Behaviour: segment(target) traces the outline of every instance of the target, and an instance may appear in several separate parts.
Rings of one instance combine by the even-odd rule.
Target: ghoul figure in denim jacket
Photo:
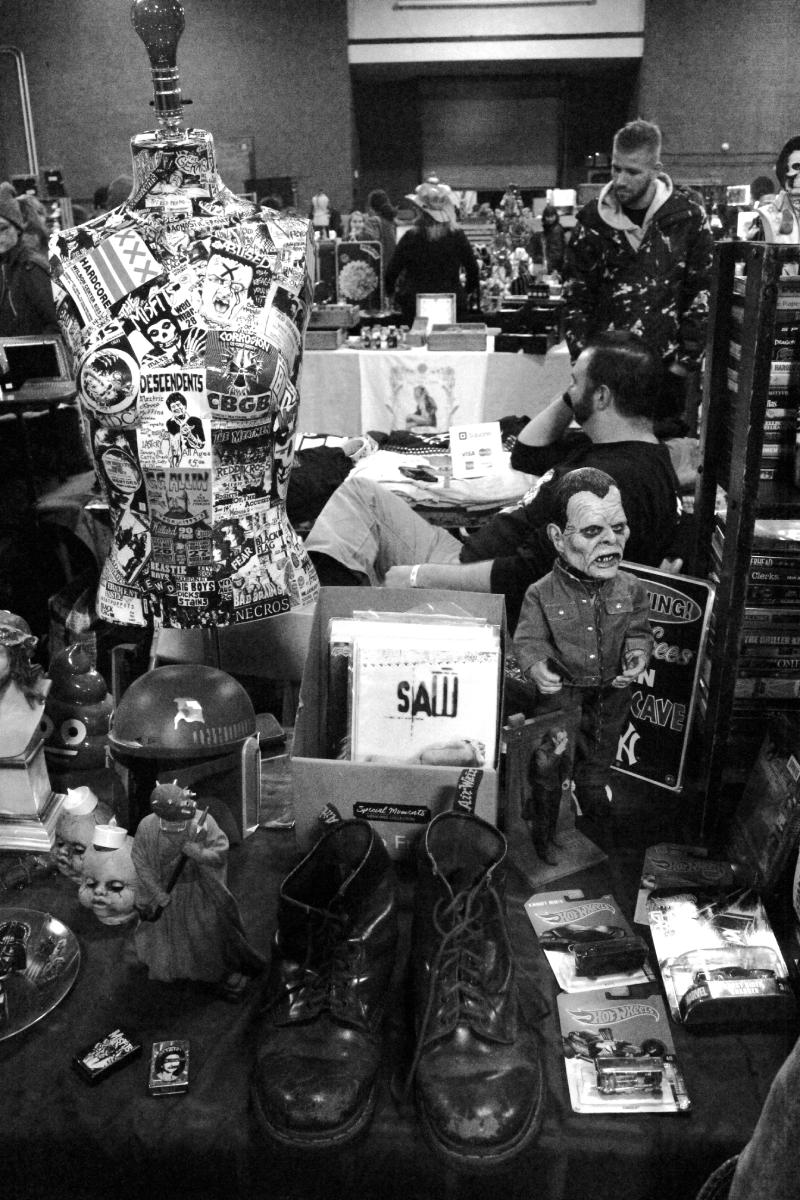
[[[630,706],[630,686],[647,665],[654,641],[649,622],[649,602],[645,587],[636,577],[620,569],[629,530],[618,487],[608,474],[593,468],[579,468],[564,475],[554,490],[552,519],[546,528],[559,557],[550,573],[531,585],[526,593],[513,644],[524,676],[535,683],[538,693],[536,713],[551,708],[580,709],[580,724],[573,775],[577,799],[584,816],[605,826],[610,815],[609,772]]]

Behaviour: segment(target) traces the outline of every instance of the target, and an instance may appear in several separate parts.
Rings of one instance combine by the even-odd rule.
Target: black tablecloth
[[[410,1054],[403,955],[408,953],[412,877],[406,868],[401,873],[404,933],[388,1020],[380,1098],[373,1125],[361,1141],[337,1152],[311,1154],[280,1150],[265,1141],[250,1113],[248,1096],[263,984],[255,983],[243,1003],[232,1005],[199,985],[153,983],[126,953],[127,934],[101,926],[78,902],[75,887],[59,875],[0,897],[0,904],[45,910],[64,921],[79,938],[83,959],[75,987],[54,1011],[23,1033],[0,1043],[0,1195],[6,1200],[187,1197],[286,1200],[415,1200],[521,1197],[542,1200],[691,1200],[712,1168],[741,1147],[754,1125],[770,1083],[793,1042],[794,1030],[693,1035],[673,1030],[694,1106],[691,1115],[574,1115],[570,1109],[557,1029],[555,981],[535,939],[522,905],[533,889],[512,870],[508,888],[511,934],[517,952],[522,1003],[540,1032],[549,1091],[545,1121],[539,1139],[510,1165],[487,1176],[463,1176],[440,1164],[424,1143],[411,1109],[398,1108],[388,1088],[394,1070],[407,1067]],[[229,877],[253,944],[268,955],[280,881],[297,860],[293,832],[260,829],[230,852]],[[117,1025],[137,1035],[145,1045],[143,1057],[91,1088],[70,1068],[71,1055]],[[191,1039],[191,1086],[187,1095],[152,1098],[146,1091],[149,1043],[174,1036]],[[594,896],[611,888],[631,916],[636,870],[603,864],[563,882]]]

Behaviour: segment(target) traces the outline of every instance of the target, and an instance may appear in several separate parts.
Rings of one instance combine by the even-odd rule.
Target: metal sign
[[[614,769],[676,792],[681,786],[708,626],[714,597],[714,586],[707,581],[683,575],[675,575],[635,564],[623,563],[624,568],[642,580],[650,596],[650,621],[655,637],[655,646],[649,665],[631,687],[631,713],[619,741]]]

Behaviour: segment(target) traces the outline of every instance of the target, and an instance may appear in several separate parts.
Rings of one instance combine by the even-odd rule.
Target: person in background
[[[361,475],[351,475],[333,492],[304,542],[323,585],[413,587],[490,592],[505,596],[509,632],[514,631],[526,588],[552,568],[556,553],[545,528],[550,518],[550,491],[563,472],[580,467],[595,467],[616,478],[631,531],[627,551],[630,560],[666,570],[680,570],[674,555],[680,513],[679,486],[668,448],[653,434],[652,409],[662,370],[658,360],[636,335],[623,331],[606,334],[579,356],[568,393],[556,398],[524,426],[512,451],[511,467],[540,478],[517,505],[501,510],[463,542],[442,527],[430,524],[389,488]],[[580,429],[568,429],[574,419]]]
[[[18,197],[18,202],[25,221],[25,225],[22,236],[23,241],[33,255],[37,255],[49,272],[48,251],[50,233],[48,225],[46,208],[38,198],[31,194],[23,194]]]
[[[703,206],[685,189],[675,185],[660,165],[661,131],[651,122],[635,120],[618,131],[613,142],[611,180],[594,199],[580,209],[565,255],[565,334],[572,362],[596,335],[611,329],[628,329],[644,338],[663,360],[667,373],[656,415],[656,430],[662,437],[686,432],[685,419],[690,377],[697,377],[705,347],[713,250],[713,238]]]
[[[548,204],[543,210],[541,216],[542,229],[541,238],[542,252],[545,274],[552,276],[561,274],[564,262],[566,242],[564,229],[561,224],[558,212],[553,206]]]
[[[381,189],[375,189],[369,193],[367,203],[367,211],[368,215],[377,219],[378,227],[378,239],[381,243],[384,268],[389,264],[397,243],[396,228],[396,210],[392,205],[385,190]]]
[[[411,325],[416,317],[416,300],[419,293],[455,293],[457,320],[468,313],[469,299],[477,290],[479,283],[479,270],[476,258],[466,234],[457,224],[455,199],[446,184],[425,182],[405,197],[417,208],[418,215],[413,226],[398,243],[385,272],[386,295],[394,295],[395,307],[400,311],[403,323]]]
[[[770,197],[775,193],[776,187],[774,180],[770,177],[765,175],[759,175],[749,185],[750,202],[754,207],[758,207],[765,199]]]
[[[376,221],[360,210],[355,210],[348,216],[346,238],[351,241],[379,241],[379,229]]]
[[[17,336],[42,333],[60,334],[58,325],[48,270],[40,255],[30,250],[23,239],[26,221],[11,183],[1,183],[0,188],[0,336]]]
[[[107,209],[110,210],[115,208],[127,201],[133,189],[133,178],[129,175],[125,174],[121,174],[114,179],[109,186],[107,194]]]

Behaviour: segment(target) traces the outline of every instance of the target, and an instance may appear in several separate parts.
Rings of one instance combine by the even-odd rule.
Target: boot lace
[[[492,904],[501,906],[496,892],[489,884],[456,894],[451,901],[438,900],[431,916],[440,941],[430,967],[430,982],[414,1055],[405,1088],[407,1098],[429,1035],[439,1029],[452,1029],[465,1011],[469,1011],[470,1021],[478,1020],[482,1024],[487,1023],[491,1011],[483,935],[486,922],[486,913]]]
[[[326,913],[324,921],[315,933],[313,945],[303,970],[302,978],[295,994],[316,1015],[326,1009],[333,1014],[345,1017],[356,1017],[360,1009],[355,989],[350,986],[360,954],[360,945],[351,943],[347,937],[348,922],[345,917],[332,913]]]

